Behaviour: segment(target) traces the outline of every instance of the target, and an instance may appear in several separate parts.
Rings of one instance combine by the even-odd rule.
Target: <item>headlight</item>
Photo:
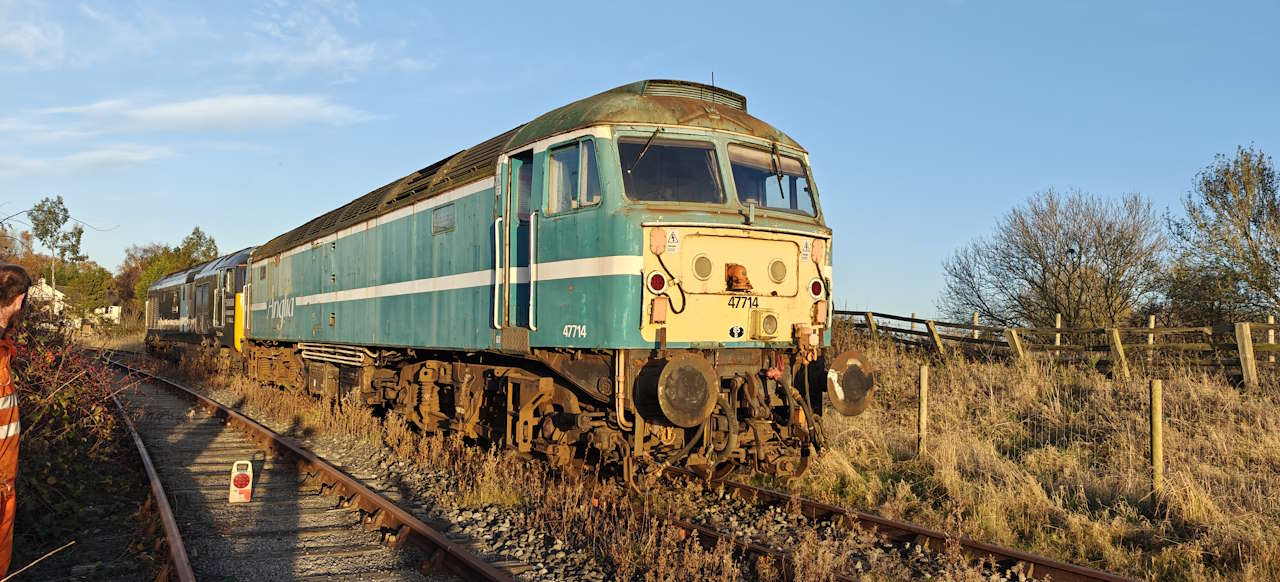
[[[694,258],[692,266],[695,277],[701,280],[706,280],[710,278],[713,268],[713,262],[705,255],[699,255]]]
[[[770,278],[774,283],[780,284],[785,280],[787,273],[787,268],[785,263],[779,259],[774,259],[770,264],[768,270]]]
[[[767,314],[762,318],[761,327],[764,334],[769,336],[776,335],[778,324],[777,317],[772,314]]]
[[[776,313],[770,310],[753,310],[752,315],[752,335],[753,339],[764,340],[772,339],[777,335],[780,325],[778,317]]]

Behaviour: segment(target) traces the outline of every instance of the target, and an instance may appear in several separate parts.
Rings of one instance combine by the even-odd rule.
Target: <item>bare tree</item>
[[[1117,200],[1109,200],[1074,189],[1064,195],[1051,189],[1034,196],[999,219],[990,237],[979,237],[943,262],[945,286],[938,306],[945,315],[964,321],[976,310],[983,320],[1001,325],[1053,326],[1055,314],[1061,313],[1066,327],[1101,326],[1127,320],[1139,304],[1150,299],[1158,289],[1161,261],[1165,245],[1157,218],[1148,202],[1139,195],[1126,195]]]
[[[1225,276],[1241,284],[1228,295],[1240,304],[1233,308],[1236,312],[1249,313],[1274,312],[1280,305],[1280,180],[1270,156],[1252,147],[1238,147],[1234,159],[1218,154],[1213,162],[1197,174],[1194,189],[1184,199],[1185,219],[1169,219],[1170,230],[1179,244],[1180,261],[1199,271]]]

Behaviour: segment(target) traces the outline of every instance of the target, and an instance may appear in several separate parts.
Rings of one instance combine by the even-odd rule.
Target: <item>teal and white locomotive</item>
[[[632,468],[655,462],[712,471],[741,466],[785,476],[803,471],[811,449],[821,443],[822,394],[844,415],[862,412],[872,387],[871,374],[855,353],[823,357],[831,338],[831,230],[825,225],[805,150],[787,135],[747,113],[745,97],[720,88],[682,81],[651,80],[633,83],[572,103],[401,178],[271,240],[252,252],[245,287],[244,353],[253,379],[331,396],[357,394],[368,404],[398,413],[427,432],[446,430],[546,457],[556,464],[607,464]]]

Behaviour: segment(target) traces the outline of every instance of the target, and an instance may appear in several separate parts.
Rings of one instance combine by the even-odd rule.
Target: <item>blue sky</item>
[[[1280,150],[1280,4],[1272,3],[986,2],[786,3],[775,2],[465,3],[234,2],[199,4],[0,1],[0,214],[22,210],[46,195],[63,194],[74,216],[104,230],[89,230],[83,238],[89,257],[114,270],[129,243],[176,242],[197,224],[214,236],[223,252],[260,243],[356,196],[570,101],[645,77],[710,81],[747,95],[751,112],[790,134],[810,151],[828,222],[835,231],[837,305],[891,312],[931,313],[941,286],[940,264],[956,247],[989,230],[995,218],[1037,190],[1075,187],[1107,196],[1139,191],[1159,209],[1176,211],[1197,170],[1241,144]]]

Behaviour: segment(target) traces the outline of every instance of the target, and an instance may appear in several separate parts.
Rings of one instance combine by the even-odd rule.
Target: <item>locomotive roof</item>
[[[745,96],[724,89],[687,81],[647,80],[621,86],[555,109],[513,129],[436,162],[416,172],[385,185],[275,238],[258,248],[254,256],[269,257],[393,210],[493,175],[499,155],[547,137],[595,125],[629,123],[649,125],[679,125],[734,132],[768,140],[799,149],[799,145],[786,134],[747,113]]]
[[[257,247],[249,247],[169,274],[159,279],[151,285],[149,289],[159,289],[188,282],[211,273],[233,266],[246,263],[251,253]]]

